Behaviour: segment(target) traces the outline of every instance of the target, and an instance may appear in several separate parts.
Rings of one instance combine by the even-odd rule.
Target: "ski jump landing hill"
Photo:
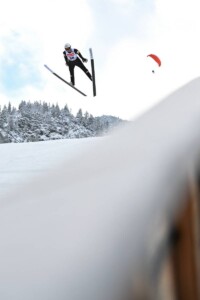
[[[2,202],[0,214],[0,300],[64,300],[68,299],[72,300],[161,299],[199,299],[199,201],[200,129],[200,78],[196,78],[170,95],[138,119],[125,125],[89,149],[86,156],[77,155],[76,160],[65,162],[51,173],[46,175],[16,191],[12,191]]]

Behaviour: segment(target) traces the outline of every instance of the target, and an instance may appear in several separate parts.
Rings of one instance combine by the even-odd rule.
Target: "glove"
[[[84,63],[87,63],[88,61],[88,59],[84,58],[82,59]]]

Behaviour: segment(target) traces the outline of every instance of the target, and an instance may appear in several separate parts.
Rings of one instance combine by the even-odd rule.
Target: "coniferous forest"
[[[106,134],[112,128],[124,121],[117,117],[104,115],[99,117],[94,117],[86,111],[84,114],[80,108],[76,114],[77,115],[73,115],[67,104],[61,109],[57,103],[56,105],[43,102],[36,101],[32,103],[31,102],[21,101],[17,109],[9,103],[2,108],[0,106],[0,134],[1,142],[12,142],[16,143],[23,142],[29,142],[71,138],[81,138],[101,136]]]

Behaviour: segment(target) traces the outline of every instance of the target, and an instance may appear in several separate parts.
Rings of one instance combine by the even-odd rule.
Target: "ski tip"
[[[93,59],[93,55],[92,48],[89,48],[90,58]]]
[[[44,67],[50,71],[51,73],[55,73],[45,64],[44,63]]]

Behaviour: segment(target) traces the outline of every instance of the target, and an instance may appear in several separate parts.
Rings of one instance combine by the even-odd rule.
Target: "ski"
[[[61,80],[70,86],[70,87],[74,89],[78,92],[84,96],[88,96],[74,86],[72,85],[57,74],[53,71],[46,65],[43,66],[48,70],[54,75]]]
[[[91,63],[92,77],[93,91],[93,96],[96,96],[96,89],[95,74],[94,60],[93,55],[92,48],[89,48],[90,56]]]

